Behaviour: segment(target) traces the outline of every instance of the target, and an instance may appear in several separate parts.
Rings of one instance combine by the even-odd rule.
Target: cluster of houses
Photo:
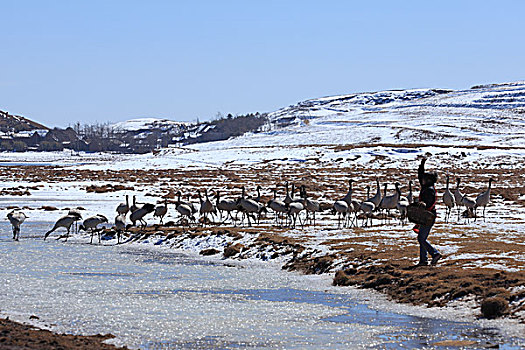
[[[203,142],[222,140],[241,135],[246,132],[255,131],[266,121],[266,116],[258,114],[234,117],[230,115],[223,119],[199,123],[187,123],[156,119],[150,118],[155,122],[147,123],[137,123],[141,126],[128,128],[121,125],[98,124],[84,125],[77,124],[72,127],[52,129],[21,116],[12,115],[7,112],[0,111],[0,151],[12,151],[16,152],[35,151],[61,151],[68,148],[73,151],[96,152],[146,153],[171,145],[182,145]]]

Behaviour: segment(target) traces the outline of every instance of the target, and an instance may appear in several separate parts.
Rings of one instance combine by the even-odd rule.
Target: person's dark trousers
[[[429,234],[432,226],[419,226],[418,240],[420,247],[420,263],[428,263],[428,253],[433,257],[439,254],[437,250],[431,246],[431,245],[427,240]]]

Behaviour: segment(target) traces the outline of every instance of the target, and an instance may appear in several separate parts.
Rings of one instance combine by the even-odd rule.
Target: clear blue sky
[[[468,88],[473,84],[525,80],[525,1],[269,1],[130,1],[52,1],[0,0],[0,109],[25,116],[51,126],[66,126],[74,121],[89,122],[119,121],[139,117],[163,117],[178,120],[210,119],[218,112],[237,114],[270,111],[309,98],[352,92],[423,87]]]

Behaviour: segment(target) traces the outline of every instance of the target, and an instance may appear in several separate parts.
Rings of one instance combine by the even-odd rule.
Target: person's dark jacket
[[[423,177],[425,176],[424,165],[423,161],[418,168],[418,177],[421,187],[419,197],[419,201],[425,203],[426,209],[431,211],[432,213],[436,214],[435,201],[436,203],[436,192],[434,184],[425,186],[423,184]]]

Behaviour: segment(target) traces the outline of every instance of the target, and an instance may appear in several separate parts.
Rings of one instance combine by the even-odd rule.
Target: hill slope
[[[269,114],[276,131],[311,135],[311,138],[291,137],[284,137],[283,143],[347,144],[398,143],[439,143],[469,145],[522,145],[525,132],[525,82],[488,85],[460,91],[429,89],[390,91],[345,95],[308,100]]]
[[[445,168],[504,168],[511,169],[525,160],[525,82],[484,85],[465,90],[419,89],[358,93],[307,100],[269,113],[268,120],[257,133],[248,133],[243,136],[205,143],[165,148],[158,152],[135,156],[109,156],[120,161],[116,164],[99,163],[96,159],[84,163],[86,167],[106,168],[110,166],[126,169],[149,168],[160,169],[189,166],[203,168],[241,165],[290,164],[305,163],[309,167],[323,167],[328,164],[344,167],[362,165],[371,169],[380,167],[401,168],[410,164],[420,155],[430,153],[435,164]],[[140,120],[125,126],[140,125],[136,129],[149,128],[154,120]],[[204,130],[195,130],[196,135],[202,134]],[[77,162],[64,158],[65,163]]]
[[[21,116],[12,115],[5,111],[0,111],[0,132],[5,133],[13,133],[22,131],[45,130],[49,129],[45,126],[35,122]]]

